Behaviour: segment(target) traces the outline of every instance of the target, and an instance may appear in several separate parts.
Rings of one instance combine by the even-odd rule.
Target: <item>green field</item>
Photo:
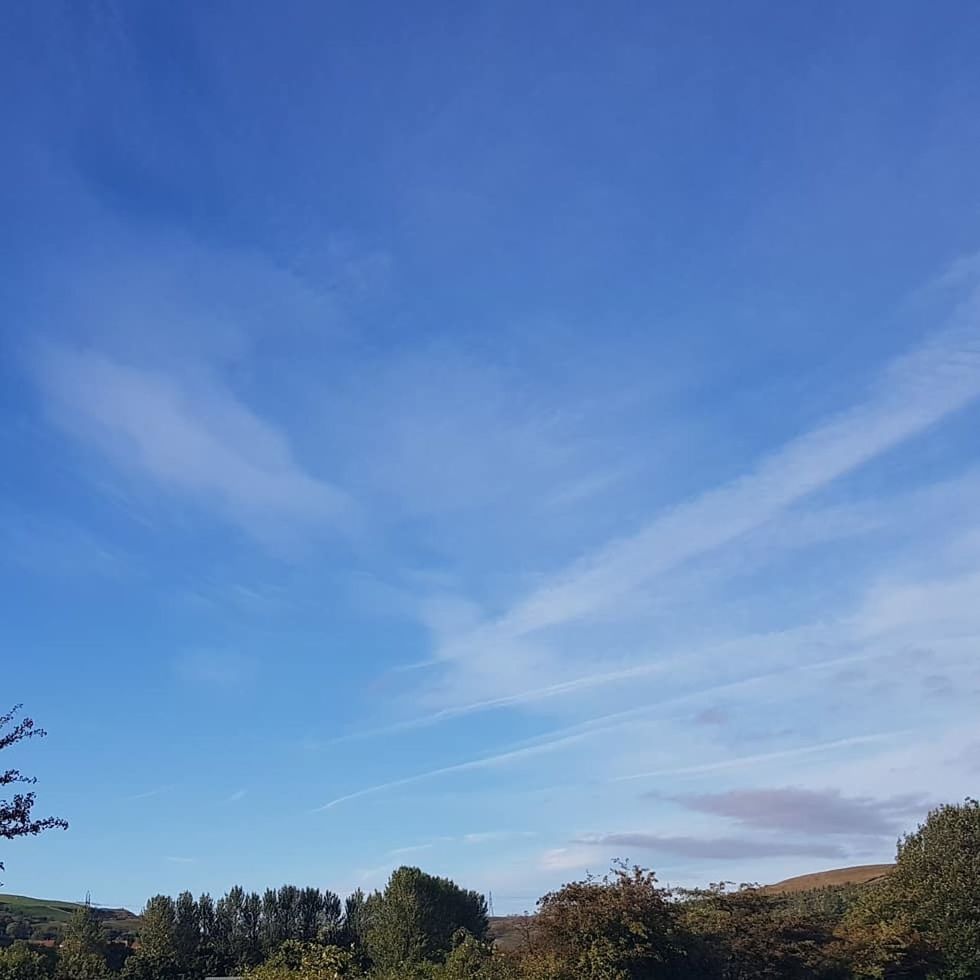
[[[0,915],[26,920],[34,927],[50,926],[57,930],[66,923],[74,911],[80,907],[82,903],[77,903],[7,894],[0,894]],[[123,934],[134,934],[138,929],[139,917],[125,909],[108,909],[96,908],[99,916],[108,931]]]

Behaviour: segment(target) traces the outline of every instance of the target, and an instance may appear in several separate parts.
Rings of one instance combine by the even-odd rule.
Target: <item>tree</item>
[[[22,836],[35,836],[46,830],[55,828],[66,829],[68,825],[64,819],[52,817],[36,819],[32,813],[35,802],[35,792],[14,793],[10,799],[0,798],[0,837],[10,840]],[[26,716],[10,728],[22,706],[18,705],[0,717],[0,751],[23,741],[46,736],[46,732],[36,727],[32,719]],[[12,768],[0,771],[0,791],[9,786],[35,783],[37,779],[25,776],[17,769]],[[5,867],[0,861],[0,871]]]
[[[249,971],[249,980],[336,980],[340,978],[361,976],[353,952],[333,946],[326,946],[289,939],[282,942],[265,963]]]
[[[239,886],[234,886],[218,900],[215,910],[217,946],[226,965],[226,969],[237,970],[242,957],[242,910],[245,898],[244,890]]]
[[[330,945],[341,945],[345,934],[343,907],[339,895],[326,889],[321,892],[321,909],[317,937],[320,942]]]
[[[192,977],[199,974],[199,959],[201,940],[201,931],[200,910],[198,904],[190,892],[186,891],[180,894],[174,904],[173,934],[174,956],[178,974],[185,977]]]
[[[4,930],[7,937],[14,940],[23,939],[29,939],[31,932],[31,928],[29,920],[19,919],[13,919],[7,923]]]
[[[412,964],[443,961],[452,948],[454,935],[460,928],[479,939],[485,938],[488,930],[487,908],[483,896],[473,891],[464,890],[450,880],[429,875],[417,868],[403,867],[393,872],[383,893],[376,894],[367,902],[367,951],[373,963],[384,972]]]
[[[0,980],[47,980],[47,971],[44,958],[41,954],[31,949],[26,942],[19,941],[4,949],[0,949]]]
[[[495,950],[492,943],[476,938],[461,930],[454,938],[454,946],[442,966],[437,968],[435,975],[437,980],[504,980],[517,977],[516,965],[510,957]]]
[[[969,798],[961,804],[941,806],[931,811],[922,825],[900,841],[895,868],[891,875],[897,903],[913,929],[924,934],[941,950],[945,963],[940,975],[951,980],[972,980],[980,975],[980,802]]]
[[[847,963],[855,978],[863,980],[924,980],[935,973],[942,964],[938,949],[913,923],[911,911],[897,886],[893,874],[883,880],[868,884],[837,930],[842,949],[842,959]]]
[[[321,928],[325,923],[324,914],[324,897],[319,889],[308,887],[299,890],[296,901],[295,912],[295,920],[292,938],[305,942],[310,942],[317,939]]]
[[[228,966],[225,956],[222,952],[219,940],[215,903],[209,893],[203,893],[198,900],[198,912],[200,927],[200,938],[198,960],[198,975],[203,976],[227,976]]]
[[[93,909],[88,904],[77,908],[72,914],[65,927],[64,936],[58,954],[57,975],[64,980],[98,980],[106,975],[107,967],[105,956],[105,938],[101,923]]]
[[[280,891],[270,887],[263,893],[261,912],[263,932],[263,943],[267,952],[271,953],[284,941],[289,937],[288,921],[289,915],[288,909],[280,900]],[[289,896],[284,896],[287,901]]]
[[[296,886],[290,885],[283,885],[278,889],[274,905],[276,921],[276,932],[279,937],[279,942],[289,939],[297,939],[299,931],[298,926],[299,912],[298,907],[300,892]]]
[[[174,980],[179,974],[177,943],[175,934],[176,906],[173,899],[164,895],[158,895],[149,899],[142,913],[142,922],[139,935],[139,947],[137,952],[126,961],[125,974],[134,980]]]
[[[358,888],[345,899],[342,927],[342,942],[337,944],[350,947],[362,953],[366,951],[368,916],[369,911],[367,898],[362,889]]]
[[[238,945],[238,957],[237,962],[239,969],[253,966],[262,961],[262,900],[256,891],[245,895],[241,906]]]
[[[744,885],[731,891],[726,883],[717,883],[705,890],[681,892],[680,924],[688,935],[689,966],[692,974],[716,977],[720,980],[798,980],[837,977],[841,971],[832,923],[812,910],[795,907],[785,896],[770,895],[753,886]]]
[[[523,970],[531,980],[652,980],[674,976],[684,957],[675,919],[676,914],[666,890],[659,888],[653,872],[620,864],[601,879],[590,875],[584,880],[571,883],[540,899],[529,946],[523,953]]]

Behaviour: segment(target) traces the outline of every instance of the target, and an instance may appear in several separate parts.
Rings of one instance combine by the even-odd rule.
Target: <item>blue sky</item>
[[[980,129],[980,18],[975,4],[524,4],[37,3],[9,10],[0,48],[7,142],[0,163],[0,405],[0,632],[4,703],[22,701],[51,734],[15,760],[39,776],[40,809],[69,817],[72,829],[4,847],[7,890],[139,907],[151,893],[309,882],[338,890],[377,887],[396,864],[412,862],[493,894],[498,912],[528,908],[540,892],[622,856],[656,869],[668,883],[758,880],[891,857],[896,836],[935,803],[977,792],[980,700]]]

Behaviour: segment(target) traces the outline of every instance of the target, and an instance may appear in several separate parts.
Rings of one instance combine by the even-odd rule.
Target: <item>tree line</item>
[[[196,899],[187,891],[175,899],[161,895],[151,898],[144,909],[137,951],[127,962],[123,972],[133,980],[198,980],[202,977],[244,974],[275,957],[283,951],[320,947],[351,952],[352,962],[389,967],[404,962],[436,961],[449,951],[453,933],[461,929],[472,935],[485,937],[489,923],[483,896],[463,889],[451,881],[405,867],[393,873],[384,891],[368,895],[358,890],[342,901],[333,891],[287,885],[258,894],[236,886],[215,902],[207,893]]]
[[[604,876],[572,882],[540,899],[535,913],[524,918],[521,940],[505,951],[493,942],[483,896],[409,866],[394,870],[384,889],[367,896],[359,890],[343,901],[333,891],[287,886],[260,894],[236,887],[214,902],[209,895],[154,896],[144,908],[138,943],[115,969],[121,980],[198,980],[210,976],[243,975],[253,980],[321,980],[344,977],[374,980],[974,980],[980,976],[980,803],[969,799],[962,804],[938,807],[918,829],[901,839],[894,869],[881,879],[858,886],[831,887],[796,895],[772,894],[755,886],[720,883],[699,891],[661,888],[653,872],[621,863]],[[99,919],[93,909],[80,908],[69,923],[57,955],[48,959],[21,941],[0,952],[0,980],[98,980],[112,972]]]
[[[894,870],[876,882],[794,896],[774,895],[755,886],[720,883],[699,891],[662,889],[653,872],[620,863],[602,878],[589,876],[541,897],[534,915],[524,918],[521,942],[506,951],[492,941],[484,896],[412,867],[394,870],[384,889],[367,896],[358,890],[344,901],[333,891],[287,885],[258,894],[236,886],[216,901],[208,895],[153,896],[145,905],[136,944],[110,943],[98,911],[83,905],[74,912],[56,949],[41,949],[19,937],[0,950],[0,980],[184,980],[243,974],[251,980],[527,980],[978,980],[980,976],[980,802],[971,800],[934,809],[922,825],[899,841]],[[34,792],[19,792],[0,802],[0,838],[9,839],[67,825],[60,818],[33,818]],[[0,749],[42,734],[29,718],[13,724],[17,709],[0,717]],[[16,770],[0,771],[0,787],[33,782]]]

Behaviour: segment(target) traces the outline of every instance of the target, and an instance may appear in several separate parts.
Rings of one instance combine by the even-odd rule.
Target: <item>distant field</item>
[[[764,887],[762,891],[773,894],[790,894],[828,887],[855,884],[862,884],[883,877],[892,870],[893,864],[877,864],[857,866],[798,876]]]
[[[4,913],[28,920],[35,926],[51,925],[57,928],[63,926],[81,903],[77,903],[6,894],[0,894],[0,913]],[[100,918],[107,929],[123,933],[135,932],[139,923],[139,917],[125,909],[112,909],[96,908]]]
[[[16,895],[0,894],[0,911],[26,918],[39,922],[66,922],[78,905],[74,903],[52,900],[39,899]]]
[[[527,930],[530,926],[530,917],[522,915],[498,916],[490,918],[490,933],[500,949],[510,950],[519,948],[523,943]]]

